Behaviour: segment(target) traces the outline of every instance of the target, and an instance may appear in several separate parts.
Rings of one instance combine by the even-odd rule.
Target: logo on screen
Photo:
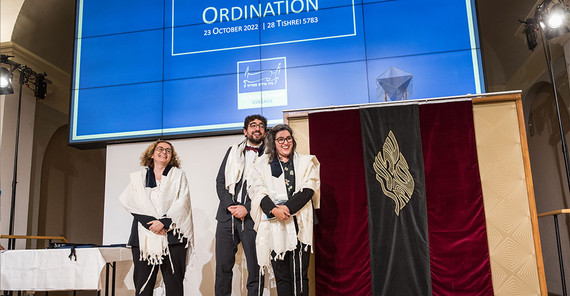
[[[256,88],[262,86],[269,87],[277,85],[280,77],[279,76],[281,69],[281,63],[279,63],[276,68],[271,70],[251,71],[250,66],[247,66],[244,74],[243,81],[244,85],[243,86],[244,89],[252,88]]]
[[[245,109],[287,105],[286,57],[273,58],[244,61],[240,61],[236,64],[238,69],[237,78],[238,102],[238,109]]]

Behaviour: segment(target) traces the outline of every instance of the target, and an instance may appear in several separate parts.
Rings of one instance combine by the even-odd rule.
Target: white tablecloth
[[[0,252],[0,290],[29,291],[74,290],[98,290],[102,288],[100,283],[104,283],[106,262],[132,261],[131,249],[118,247],[111,248],[76,248],[77,261],[68,259],[71,249],[13,250]],[[111,277],[112,268],[109,272]]]

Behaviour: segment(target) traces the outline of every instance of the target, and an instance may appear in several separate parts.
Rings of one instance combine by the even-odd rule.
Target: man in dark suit
[[[263,278],[260,274],[256,256],[254,223],[249,214],[251,201],[247,193],[247,188],[253,181],[249,178],[253,165],[259,156],[263,155],[263,142],[265,135],[267,123],[267,119],[260,115],[251,115],[245,118],[243,132],[246,139],[231,146],[226,153],[219,170],[216,182],[217,193],[220,201],[216,217],[217,221],[216,238],[216,269],[215,296],[230,296],[235,256],[239,244],[241,241],[247,263],[248,276],[247,283],[248,296],[257,296],[263,293]]]

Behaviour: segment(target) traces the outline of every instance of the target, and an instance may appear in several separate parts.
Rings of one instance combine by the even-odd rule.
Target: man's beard
[[[254,145],[260,145],[263,141],[263,137],[258,138],[260,139],[255,139],[253,133],[252,135],[247,137],[248,141],[249,142]]]

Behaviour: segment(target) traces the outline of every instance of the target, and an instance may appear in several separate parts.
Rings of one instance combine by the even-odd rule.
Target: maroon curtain
[[[363,167],[363,155],[359,111],[354,109],[345,111],[316,113],[309,114],[309,126],[311,153],[317,156],[321,164],[321,209],[316,211],[319,223],[315,227],[315,264],[316,294],[325,296],[334,295],[348,295],[352,296],[371,295],[370,257],[368,225],[368,211],[365,178]]]
[[[433,295],[493,295],[488,245],[473,123],[472,104],[470,101],[419,105],[419,125],[421,141],[417,148],[422,150],[425,179],[425,199],[427,211],[427,228],[429,240],[429,272],[424,278],[429,281],[431,276],[431,291]],[[369,231],[369,218],[363,148],[359,109],[309,114],[309,125],[311,152],[321,161],[321,210],[316,211],[319,224],[315,225],[316,288],[317,295],[372,295],[371,259]],[[378,261],[380,265],[389,263],[392,257],[388,256],[385,263]],[[404,123],[403,128],[410,126]]]
[[[478,164],[471,101],[420,105],[420,121],[425,174],[432,289],[433,295],[493,295],[485,219]]]

